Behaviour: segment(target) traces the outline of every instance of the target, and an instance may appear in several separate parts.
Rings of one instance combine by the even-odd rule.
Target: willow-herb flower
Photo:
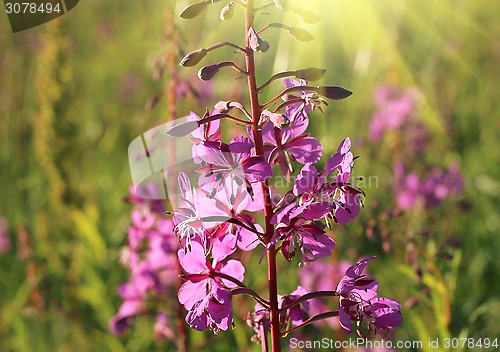
[[[206,257],[205,248],[198,242],[193,241],[191,245],[191,251],[187,252],[180,250],[178,252],[179,261],[182,267],[187,273],[183,277],[186,281],[181,287],[178,294],[179,302],[189,311],[185,321],[192,327],[198,330],[204,330],[209,327],[214,331],[221,330],[227,330],[232,323],[232,296],[229,288],[236,286],[233,282],[214,276],[214,273],[222,273],[233,277],[242,282],[245,270],[242,264],[236,260],[230,260],[223,262],[225,256],[214,257],[211,264]]]

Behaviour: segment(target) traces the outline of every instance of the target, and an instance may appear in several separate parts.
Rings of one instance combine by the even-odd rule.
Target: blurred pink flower
[[[464,181],[456,164],[450,165],[448,171],[437,168],[433,168],[429,174],[421,179],[414,173],[410,173],[406,174],[403,166],[400,162],[394,165],[394,171],[396,199],[398,207],[402,209],[409,209],[415,206],[419,199],[423,199],[425,206],[439,206],[444,199],[458,195],[464,190]]]
[[[374,102],[377,108],[377,109],[373,115],[370,126],[370,138],[374,141],[378,141],[382,138],[383,134],[386,130],[395,130],[401,128],[409,119],[415,111],[417,91],[410,89],[404,89],[392,86],[379,86],[374,95]]]
[[[351,264],[346,261],[342,261],[338,263],[334,263],[330,261],[315,261],[304,267],[299,272],[301,286],[305,288],[308,292],[319,291],[328,291],[335,287]],[[310,315],[313,316],[329,310],[325,299],[318,298],[310,301]],[[313,323],[319,326],[327,324],[332,328],[336,330],[339,326],[339,317],[333,317],[331,318],[317,321]]]
[[[9,226],[8,222],[6,218],[0,218],[0,253],[4,253],[10,251],[11,247],[11,241],[9,235]]]

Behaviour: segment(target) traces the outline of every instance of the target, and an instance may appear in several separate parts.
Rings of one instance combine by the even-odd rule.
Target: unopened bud
[[[291,122],[289,120],[285,115],[274,113],[270,116],[270,121],[272,122],[275,127],[282,128],[286,126]]]
[[[202,1],[197,3],[192,4],[187,7],[181,12],[180,17],[184,19],[190,19],[196,17],[206,9],[209,3],[206,1]]]
[[[202,48],[195,51],[193,51],[189,53],[181,60],[180,65],[184,67],[188,67],[193,66],[197,64],[206,56],[208,52],[205,48]]]
[[[220,19],[223,20],[227,20],[231,19],[234,13],[234,3],[235,2],[231,1],[224,7],[223,7],[220,13]]]
[[[230,105],[231,102],[227,101],[220,101],[213,107],[220,113],[228,113],[232,108]]]
[[[214,77],[219,71],[219,65],[215,64],[217,65],[208,65],[201,68],[198,72],[198,77],[202,80],[207,81]]]
[[[295,77],[299,79],[302,79],[308,81],[314,81],[318,80],[323,77],[326,71],[325,69],[313,68],[307,68],[305,69],[297,70],[295,73]]]
[[[341,87],[335,86],[321,86],[317,91],[318,94],[330,99],[335,100],[339,100],[344,99],[352,95],[352,92]]]
[[[267,110],[262,111],[262,115],[268,117],[275,127],[280,128],[280,129],[288,125],[290,121],[287,117],[281,114],[271,112]]]
[[[253,327],[253,321],[252,316],[250,312],[247,312],[247,315],[245,319],[246,324],[250,327]]]
[[[248,34],[249,38],[249,44],[250,48],[254,51],[260,51],[264,52],[268,50],[269,48],[269,44],[261,39],[256,33],[252,26],[249,30]]]
[[[262,52],[266,52],[268,51],[270,46],[268,42],[263,40],[260,43],[258,50]]]

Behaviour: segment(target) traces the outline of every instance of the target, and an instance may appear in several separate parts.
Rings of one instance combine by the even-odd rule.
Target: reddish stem
[[[283,332],[281,333],[284,335],[301,328],[315,321],[316,321],[328,318],[335,317],[339,316],[339,311],[331,311],[329,312],[321,313],[312,317],[311,317],[302,323]]]
[[[262,132],[259,127],[259,122],[262,109],[259,103],[258,96],[258,90],[256,82],[254,52],[250,49],[248,33],[249,29],[253,26],[255,10],[253,0],[247,0],[247,4],[245,10],[245,54],[248,86],[249,90],[252,120],[252,128],[256,152],[259,157],[264,161],[264,152],[262,136]],[[281,352],[281,337],[279,315],[277,284],[276,255],[277,252],[275,246],[271,246],[267,252],[268,279],[271,331],[271,348],[272,352]],[[262,187],[264,200],[265,230],[265,240],[268,244],[274,233],[274,227],[270,222],[272,215],[272,207],[268,183],[267,181],[262,183]]]
[[[171,76],[166,88],[168,116],[168,121],[174,121],[176,117],[176,102],[175,91],[178,84],[177,66],[176,62],[177,60],[174,48],[174,45],[170,45],[167,54],[167,63]],[[184,307],[176,299],[176,322],[177,334],[175,343],[179,352],[185,352],[189,350],[186,325],[184,318]],[[163,175],[165,184],[164,184],[168,209],[171,210],[173,209],[172,205],[168,196],[168,190],[172,190],[176,188],[175,179],[171,178],[167,179],[169,184],[166,183],[166,179],[164,173]],[[174,150],[175,146],[172,138],[168,138],[168,149],[167,153],[170,165],[175,165],[175,153],[169,153],[168,151]],[[179,274],[176,280],[176,293],[184,282],[179,275],[183,273],[179,260],[176,260],[176,267],[178,274]],[[167,34],[171,39],[175,41],[177,40],[175,27],[167,25]],[[166,16],[165,23],[172,23],[171,15],[169,11],[166,11]]]
[[[259,333],[261,341],[261,343],[262,349],[261,347],[262,352],[269,352],[269,347],[267,337],[267,333],[263,323],[260,326]]]

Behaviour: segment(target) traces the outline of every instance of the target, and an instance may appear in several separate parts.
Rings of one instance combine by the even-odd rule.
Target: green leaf
[[[295,77],[299,79],[303,79],[307,81],[314,81],[318,80],[323,77],[326,72],[326,70],[325,69],[313,68],[308,68],[304,69],[298,70],[295,73]]]
[[[303,29],[294,27],[289,27],[288,29],[288,33],[298,40],[304,42],[313,40],[314,38],[309,32]]]
[[[75,224],[75,230],[81,237],[87,241],[88,245],[92,250],[90,253],[93,259],[98,263],[103,263],[106,257],[106,246],[98,229],[95,221],[90,214],[77,209],[73,209],[70,214]]]
[[[305,22],[309,24],[313,24],[319,22],[322,18],[312,12],[301,8],[296,7],[292,7],[291,11],[298,16]]]

